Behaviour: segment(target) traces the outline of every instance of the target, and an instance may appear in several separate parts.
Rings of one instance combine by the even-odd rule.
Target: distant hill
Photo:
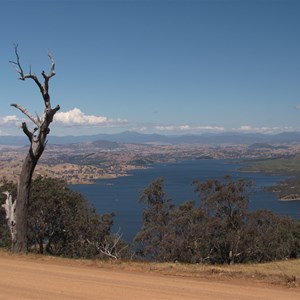
[[[274,146],[267,143],[254,143],[256,144],[252,144],[247,148],[250,150],[268,149],[284,149],[288,147],[283,145],[278,146]]]
[[[214,134],[186,135],[176,135],[144,134],[128,131],[116,134],[102,134],[78,136],[65,136],[61,137],[55,136],[49,136],[49,143],[61,145],[64,144],[70,144],[101,141],[104,146],[103,141],[106,141],[116,143],[126,143],[145,144],[149,143],[168,144],[205,144],[209,145],[232,144],[245,144],[249,145],[259,143],[266,144],[291,143],[300,142],[300,132],[288,132],[272,135],[268,134],[252,133],[247,134],[243,133],[236,133],[230,132]],[[0,145],[4,145],[23,146],[28,144],[28,139],[24,136],[0,136]],[[114,147],[118,145],[115,144],[110,146]]]
[[[25,136],[0,136],[0,144],[2,145],[19,146],[25,146],[23,145],[29,144],[28,138]]]

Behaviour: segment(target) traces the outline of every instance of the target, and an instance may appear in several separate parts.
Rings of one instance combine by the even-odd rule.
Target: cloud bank
[[[194,126],[188,125],[184,124],[186,125],[176,125],[178,126],[172,125],[158,125],[153,128],[157,131],[164,132],[170,132],[189,133],[198,133],[217,132],[224,132],[225,130],[225,128],[224,127],[214,126],[208,126],[210,125],[204,126]]]
[[[250,125],[243,125],[237,128],[233,128],[232,130],[237,132],[248,133],[258,133],[269,134],[273,134],[283,132],[293,131],[296,130],[290,127],[254,127]]]
[[[76,107],[66,112],[58,111],[54,117],[54,128],[66,127],[70,134],[78,134],[78,130],[80,129],[81,134],[91,134],[91,130],[95,133],[99,132],[98,128],[105,128],[108,132],[123,131],[127,130],[145,133],[176,134],[192,134],[215,133],[229,132],[250,133],[275,134],[282,132],[299,131],[299,128],[297,129],[290,127],[256,127],[248,124],[240,126],[236,128],[227,128],[220,126],[205,125],[177,124],[142,123],[136,123],[121,119],[113,119],[103,116],[86,114]],[[9,115],[0,117],[0,135],[6,135],[16,133],[20,134],[19,127],[24,120],[28,125],[32,126],[31,121],[23,117],[21,118],[15,115]],[[296,109],[300,109],[300,105],[298,105]]]
[[[15,115],[7,115],[9,116],[0,117],[0,125],[12,125],[10,124],[15,123],[21,120]]]
[[[89,115],[84,114],[79,108],[75,108],[71,110],[66,112],[57,112],[54,117],[54,121],[60,124],[60,125],[69,126],[86,126],[113,127],[127,124],[127,120],[117,119],[110,119],[106,117],[103,116]]]

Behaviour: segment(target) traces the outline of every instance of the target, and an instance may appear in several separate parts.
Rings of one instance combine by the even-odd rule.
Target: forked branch
[[[48,56],[51,62],[50,72],[47,74],[43,70],[41,74],[44,80],[43,85],[39,80],[35,74],[31,72],[31,66],[29,73],[25,74],[21,65],[18,50],[18,45],[15,45],[15,49],[16,61],[10,61],[16,68],[21,80],[24,80],[28,78],[33,80],[39,88],[43,98],[45,106],[44,112],[42,116],[37,115],[35,116],[28,111],[27,109],[20,105],[15,103],[10,105],[14,107],[21,111],[25,115],[33,122],[36,127],[33,131],[28,130],[27,123],[23,122],[21,127],[23,131],[30,141],[32,146],[32,142],[38,142],[39,147],[34,148],[40,153],[35,153],[37,151],[30,151],[36,154],[36,158],[40,156],[45,146],[47,136],[50,130],[49,126],[52,121],[55,114],[60,108],[58,104],[53,110],[51,107],[49,91],[49,81],[55,74],[55,64],[54,60],[50,51],[48,49]]]
[[[19,79],[22,80],[28,79],[28,78],[33,80],[39,88],[44,100],[45,106],[48,109],[50,109],[50,98],[48,90],[49,90],[49,79],[55,75],[55,63],[51,53],[49,49],[48,52],[48,56],[51,62],[51,66],[49,74],[46,74],[45,71],[42,71],[42,75],[44,79],[44,84],[41,83],[38,78],[35,74],[31,72],[31,66],[29,73],[25,74],[22,67],[20,62],[20,58],[18,52],[18,46],[17,43],[14,47],[15,49],[16,61],[10,61],[11,64],[15,65],[16,70],[20,76]]]

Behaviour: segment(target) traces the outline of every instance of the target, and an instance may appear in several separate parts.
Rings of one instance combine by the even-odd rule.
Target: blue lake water
[[[151,182],[159,177],[164,177],[165,189],[167,197],[172,199],[174,203],[179,204],[189,200],[193,200],[197,201],[197,196],[194,192],[194,188],[192,184],[194,180],[204,181],[210,179],[222,179],[226,174],[230,174],[233,179],[240,179],[251,180],[255,182],[255,191],[250,200],[250,210],[265,209],[271,210],[281,215],[289,215],[300,220],[300,201],[283,202],[279,202],[276,194],[265,191],[265,188],[272,186],[285,177],[281,176],[272,176],[261,173],[252,173],[240,172],[238,169],[242,166],[235,160],[192,160],[171,164],[155,164],[151,168],[144,170],[135,170],[130,172],[128,176],[112,179],[97,180],[95,184],[87,185],[71,185],[72,189],[83,194],[96,208],[97,212],[102,214],[112,212],[116,214],[114,221],[113,232],[121,231],[124,239],[130,242],[141,228],[144,205],[139,202],[139,196],[142,190],[146,188]]]

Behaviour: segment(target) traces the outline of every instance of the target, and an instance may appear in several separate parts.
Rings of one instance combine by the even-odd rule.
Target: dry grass
[[[42,262],[54,264],[66,264],[72,266],[81,266],[97,268],[119,270],[138,273],[151,273],[172,276],[176,276],[192,278],[202,278],[220,280],[237,280],[235,279],[282,285],[293,287],[298,287],[300,282],[300,259],[280,261],[260,264],[247,264],[225,265],[186,264],[176,263],[156,263],[150,262],[128,261],[103,260],[93,259],[89,260],[79,259],[73,259],[41,255],[30,254],[24,255],[20,254],[16,255],[4,250],[0,250],[0,256],[10,256],[15,259],[22,259],[31,260],[34,262]]]
[[[265,282],[275,284],[281,284],[296,288],[300,282],[300,259],[297,260],[291,260],[258,264],[247,264],[225,265],[186,264],[176,263],[153,263],[131,262],[113,262],[113,266],[118,265],[119,268],[145,272],[151,272],[174,276],[201,278],[212,278],[220,280],[235,280],[238,278],[248,280]],[[107,267],[107,262],[98,262],[95,264],[103,267]]]

